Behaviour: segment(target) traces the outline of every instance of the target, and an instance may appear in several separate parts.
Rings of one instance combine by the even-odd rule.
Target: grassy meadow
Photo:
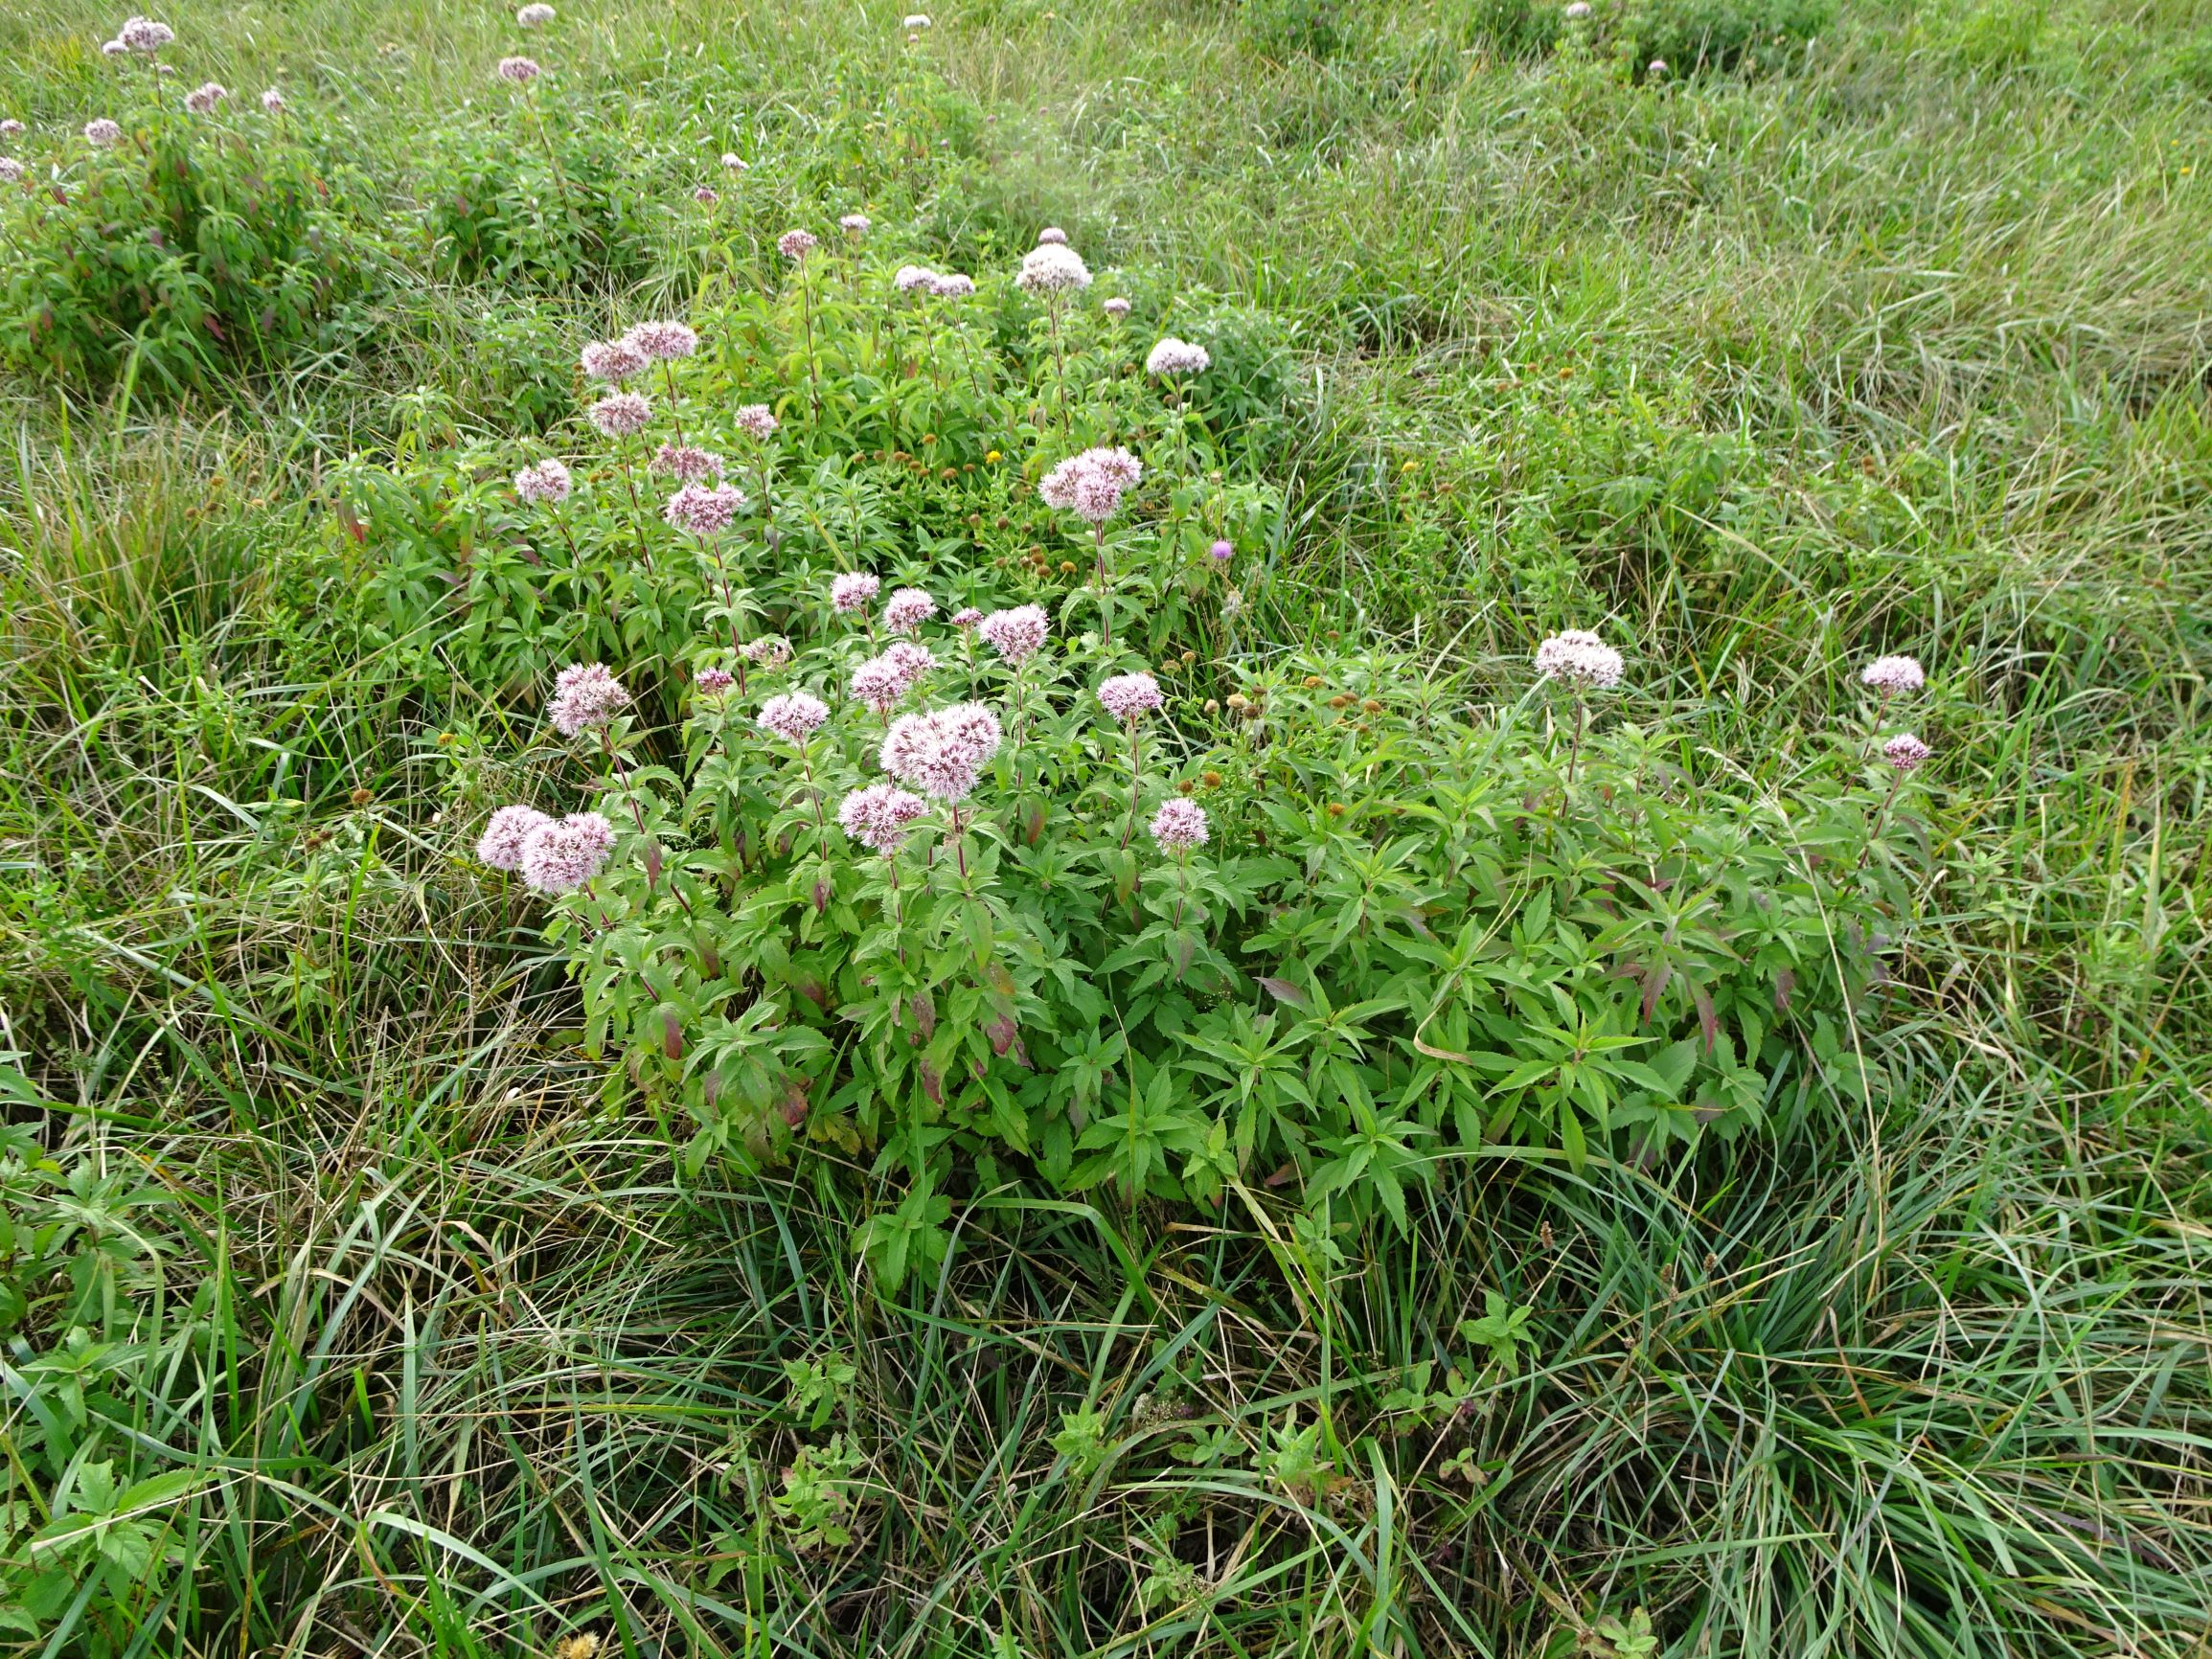
[[[926,23],[832,0],[568,0],[536,31],[491,4],[179,0],[164,80],[83,0],[16,0],[0,14],[0,111],[24,171],[0,200],[0,1651],[33,1657],[762,1655],[2201,1659],[2212,1648],[2212,4],[2166,0],[951,0]],[[1057,682],[1009,713],[1005,823],[931,845],[928,962],[987,958],[875,1014],[922,891],[849,853],[811,790],[844,750],[765,750],[691,678],[724,628],[788,632],[804,672],[877,644],[805,595],[855,564],[951,596],[1051,610]],[[735,457],[747,589],[710,553],[694,580],[628,460],[587,425],[578,350],[652,316],[689,319],[700,352],[637,386]],[[605,884],[550,902],[476,855],[492,807],[591,790],[624,836]],[[1168,696],[1147,750],[1213,818],[1197,856],[1142,838],[1139,724],[1094,733],[1086,674],[1156,665]],[[1129,443],[1148,469],[1109,539],[1038,506],[1043,470],[1086,443]],[[607,662],[636,695],[600,749],[543,732],[555,670]],[[1569,699],[1531,682],[1539,639],[1592,628],[1628,658],[1621,690]],[[1050,224],[1097,273],[1064,314],[1011,280]],[[890,271],[908,260],[975,276],[974,298],[904,307]],[[1213,369],[1165,389],[1137,366],[1163,333],[1205,342]],[[1927,666],[1908,710],[1876,703],[1857,675],[1885,652]],[[533,518],[510,479],[563,455],[580,493]],[[1909,725],[1934,752],[1907,776],[1869,744]],[[940,621],[928,639],[978,689],[993,670]],[[971,846],[1007,904],[960,911]],[[725,422],[757,401],[782,423],[758,450]],[[178,101],[209,79],[231,96],[195,128]]]

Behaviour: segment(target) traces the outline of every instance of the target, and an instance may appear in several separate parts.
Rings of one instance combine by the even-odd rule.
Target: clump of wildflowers
[[[609,670],[598,663],[573,664],[559,672],[548,712],[552,724],[564,736],[573,738],[586,731],[604,727],[631,703],[630,695]]]
[[[643,429],[650,420],[650,405],[643,396],[627,392],[613,394],[593,403],[588,412],[592,424],[605,436],[618,439],[632,436]]]
[[[518,471],[513,481],[517,495],[526,504],[559,503],[571,494],[572,481],[568,468],[558,459],[547,458]]]
[[[0,157],[0,183],[18,183],[25,177],[25,170],[23,164],[11,157]]]
[[[979,635],[994,648],[1003,659],[1018,667],[1044,646],[1049,630],[1048,615],[1039,605],[1028,604],[1021,606],[997,610],[983,618],[978,626]]]
[[[535,60],[526,57],[515,56],[500,58],[494,70],[497,78],[515,85],[525,85],[538,77],[542,72],[541,66]]]
[[[1931,748],[1914,734],[1906,733],[1890,738],[1883,745],[1883,756],[1887,762],[1901,773],[1914,769],[1926,761],[1932,754]]]
[[[510,805],[492,812],[477,847],[477,857],[486,865],[502,871],[516,872],[521,868],[523,849],[528,838],[534,831],[555,821],[546,814],[527,806]]]
[[[1165,377],[1200,373],[1210,367],[1210,354],[1204,347],[1171,336],[1159,340],[1147,356],[1146,372],[1152,375]]]
[[[887,713],[937,667],[935,655],[926,648],[908,640],[895,641],[884,652],[860,665],[852,674],[850,693],[878,715]]]
[[[972,606],[966,606],[955,611],[948,619],[950,625],[957,629],[965,631],[974,628],[983,621],[984,614],[979,608]]]
[[[1067,245],[1068,238],[1064,230],[1057,226],[1047,226],[1040,230],[1038,239],[1038,245]]]
[[[736,174],[749,170],[748,164],[741,157],[734,152],[724,152],[720,158],[720,164],[726,171]]]
[[[217,105],[228,98],[228,90],[217,82],[208,81],[187,94],[184,101],[185,107],[191,114],[211,114]]]
[[[540,27],[553,21],[557,14],[555,7],[540,0],[532,0],[532,3],[523,6],[515,12],[515,20],[519,26],[528,29]]]
[[[285,101],[280,89],[272,87],[264,90],[260,96],[260,103],[264,112],[273,115],[282,114],[286,106]]]
[[[11,142],[22,136],[27,129],[25,124],[18,118],[8,118],[0,121],[0,142]]]
[[[877,783],[854,792],[840,804],[837,814],[840,825],[848,835],[886,858],[896,855],[906,839],[914,823],[928,811],[924,800],[890,784]]]
[[[1909,655],[1885,655],[1869,664],[1860,673],[1861,682],[1885,697],[1918,692],[1925,686],[1925,672],[1919,662]]]
[[[816,730],[828,719],[830,711],[821,699],[803,691],[771,696],[764,705],[755,722],[760,729],[802,748]]]
[[[784,233],[778,239],[778,250],[786,259],[794,262],[802,261],[818,244],[818,239],[811,233],[804,229],[794,228]]]
[[[1098,690],[1098,699],[1113,718],[1130,723],[1163,707],[1164,697],[1153,676],[1150,672],[1139,671],[1108,678]]]
[[[1179,795],[1170,797],[1157,810],[1149,825],[1150,833],[1162,852],[1180,854],[1205,843],[1210,835],[1206,812],[1196,803]]]
[[[735,687],[736,679],[730,671],[718,666],[707,666],[696,670],[694,678],[695,687],[701,697],[718,698],[725,695]]]
[[[928,289],[937,298],[955,299],[972,296],[976,290],[974,281],[967,275],[955,273],[934,275]]]
[[[778,430],[779,422],[770,408],[764,404],[750,404],[741,406],[736,410],[733,419],[741,430],[757,440],[765,440]]]
[[[1073,510],[1092,523],[1102,523],[1117,510],[1122,494],[1141,480],[1143,465],[1125,448],[1101,446],[1085,450],[1058,464],[1038,486],[1040,498],[1049,506],[1061,511]]]
[[[111,148],[120,143],[124,135],[122,127],[117,122],[106,118],[96,118],[85,125],[82,130],[83,136],[89,143],[98,148]]]
[[[1088,287],[1093,278],[1082,258],[1062,242],[1044,242],[1024,256],[1015,283],[1023,291],[1041,296],[1053,297]]]
[[[168,25],[147,17],[134,15],[126,20],[119,31],[116,39],[129,51],[149,54],[156,53],[175,40],[174,32]]]
[[[592,342],[584,347],[581,355],[582,368],[588,377],[616,385],[648,368],[647,359],[625,339],[611,342]]]
[[[908,263],[898,268],[893,277],[894,287],[901,293],[929,290],[936,280],[936,274],[927,268],[916,264]]]
[[[994,756],[1003,739],[997,716],[983,703],[964,703],[934,711],[905,716],[892,724],[878,754],[884,770],[922,793],[949,805],[957,805],[973,791],[983,766]]]
[[[716,537],[726,530],[746,499],[734,486],[689,483],[670,496],[664,508],[663,517],[672,527],[702,538]]]
[[[888,629],[896,633],[910,634],[916,632],[938,609],[936,601],[924,591],[910,587],[896,589],[884,604],[883,623]]]
[[[653,361],[671,361],[689,356],[696,351],[699,342],[697,332],[679,321],[650,321],[633,326],[625,336],[625,343],[642,357]]]
[[[614,829],[607,819],[597,811],[583,811],[537,826],[526,838],[522,847],[519,868],[526,884],[537,891],[557,895],[582,888],[604,870],[614,846]]]
[[[1584,630],[1566,630],[1543,640],[1535,654],[1535,665],[1540,676],[1563,679],[1580,688],[1611,689],[1621,684],[1626,665],[1620,652],[1605,645],[1596,634]]]
[[[880,591],[880,579],[867,573],[842,573],[833,579],[831,589],[832,608],[839,614],[848,615],[864,612]]]
[[[694,483],[710,477],[719,478],[725,470],[724,459],[717,453],[694,446],[664,443],[655,454],[652,464],[653,471],[675,477],[681,483]]]
[[[901,27],[909,31],[925,30],[931,27],[931,17],[925,13],[917,12],[907,14],[902,21]]]

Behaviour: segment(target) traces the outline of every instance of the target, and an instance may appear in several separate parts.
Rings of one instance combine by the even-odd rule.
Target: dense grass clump
[[[180,11],[159,54],[102,55],[121,17],[48,0],[0,18],[0,1646],[27,1655],[712,1653],[2195,1656],[2212,1580],[2206,782],[2212,774],[2205,41],[2188,6],[1727,0],[977,3],[921,21],[812,5],[570,6],[548,21],[376,0]],[[678,318],[697,340],[627,375],[645,424],[595,415],[582,348]],[[1087,290],[1017,280],[1048,225],[1088,262]],[[503,806],[569,823],[567,844],[482,839]],[[1861,682],[1881,655],[1925,665],[1925,688]],[[1100,450],[1113,488],[1056,469]]]

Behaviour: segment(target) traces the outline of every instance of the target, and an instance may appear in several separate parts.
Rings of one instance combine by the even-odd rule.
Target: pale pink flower
[[[865,786],[846,797],[837,809],[840,825],[849,836],[887,858],[901,851],[914,822],[927,813],[926,804],[922,798],[883,782]]]
[[[1208,818],[1203,809],[1194,802],[1181,796],[1173,796],[1163,803],[1149,824],[1150,833],[1162,852],[1180,854],[1206,842],[1209,835]]]
[[[1892,737],[1883,744],[1883,755],[1888,763],[1902,773],[1918,767],[1933,754],[1931,748],[1915,735],[1907,733]]]
[[[1073,507],[1078,515],[1094,524],[1102,524],[1112,516],[1119,507],[1123,491],[1121,486],[1111,477],[1097,471],[1087,471],[1075,481]]]
[[[756,403],[740,406],[734,413],[735,423],[743,431],[756,440],[765,440],[778,430],[779,422],[769,406]]]
[[[931,25],[931,17],[925,13],[917,12],[907,14],[903,19],[901,27],[910,32],[928,29]]]
[[[226,88],[216,82],[209,80],[186,95],[184,104],[188,112],[202,115],[210,113],[229,96]]]
[[[1540,677],[1559,677],[1590,689],[1612,689],[1621,683],[1625,666],[1621,652],[1606,646],[1598,636],[1585,630],[1566,630],[1543,640],[1535,655],[1535,666]]]
[[[700,205],[712,207],[718,205],[720,199],[719,193],[711,187],[701,185],[693,191],[693,199]]]
[[[795,262],[802,261],[818,244],[818,239],[805,229],[794,228],[784,233],[778,239],[778,250],[786,259]]]
[[[1864,669],[1859,676],[1863,684],[1885,696],[1920,692],[1925,683],[1925,673],[1918,661],[1909,655],[1889,655],[1878,658]]]
[[[127,50],[144,53],[155,53],[174,40],[174,32],[165,24],[146,17],[134,15],[126,20],[118,33],[117,38]]]
[[[745,642],[740,648],[740,653],[749,662],[765,670],[779,670],[792,661],[793,651],[788,640],[779,635],[765,635]]]
[[[726,171],[736,174],[749,170],[748,164],[741,157],[733,152],[724,152],[720,158],[720,164]]]
[[[851,676],[850,694],[878,715],[889,713],[936,665],[935,656],[924,648],[904,640],[893,643],[883,653],[861,664]]]
[[[541,66],[535,60],[526,57],[508,57],[500,59],[495,70],[497,78],[517,85],[525,85],[542,74]]]
[[[679,321],[650,321],[633,326],[624,337],[625,343],[644,358],[656,361],[670,361],[689,356],[696,351],[699,342],[697,332]]]
[[[872,227],[872,222],[868,216],[856,213],[842,216],[838,222],[840,226],[851,237],[856,239],[865,237]]]
[[[605,727],[631,700],[630,695],[609,670],[598,663],[573,664],[559,671],[549,706],[549,718],[558,731],[573,739],[585,731]]]
[[[111,39],[103,43],[100,49],[103,55],[113,57],[126,55],[129,49],[121,39]]]
[[[481,862],[494,869],[514,873],[521,868],[523,848],[530,834],[538,829],[554,822],[549,816],[528,806],[512,805],[498,809],[491,815],[477,846],[477,855]]]
[[[1592,8],[1587,0],[1573,0],[1564,8],[1563,14],[1569,20],[1582,20],[1590,16]]]
[[[642,395],[625,392],[613,394],[592,404],[588,413],[593,425],[605,436],[618,439],[631,436],[642,430],[650,420],[650,404]]]
[[[934,275],[929,286],[929,292],[937,298],[955,299],[972,296],[976,292],[974,281],[967,275],[955,273]]]
[[[567,499],[571,492],[572,482],[569,470],[559,459],[548,458],[519,470],[513,481],[517,495],[527,504],[559,503]]]
[[[588,377],[616,385],[646,369],[647,360],[626,341],[593,342],[583,348],[581,358],[582,370]]]
[[[834,609],[838,614],[850,615],[864,611],[880,591],[880,580],[875,576],[863,573],[843,573],[833,579],[831,589],[831,598]]]
[[[260,96],[260,103],[264,112],[273,115],[281,114],[286,106],[285,98],[280,90],[272,87],[264,90]]]
[[[1146,362],[1146,373],[1157,376],[1172,376],[1204,372],[1211,364],[1210,354],[1205,348],[1169,335],[1161,340],[1151,350]]]
[[[984,704],[965,703],[931,712],[901,716],[887,733],[878,757],[885,771],[926,795],[948,804],[958,804],[973,790],[983,766],[996,752],[1003,739],[997,716]]]
[[[1047,505],[1062,511],[1073,510],[1093,523],[1102,523],[1117,510],[1122,494],[1141,479],[1142,464],[1125,448],[1101,446],[1086,450],[1059,464],[1040,481],[1038,493]]]
[[[18,183],[25,177],[25,170],[22,163],[11,157],[0,157],[0,183]]]
[[[679,482],[694,483],[710,477],[720,478],[725,470],[723,458],[717,453],[694,446],[663,443],[653,458],[652,469],[656,472],[675,477]]]
[[[10,142],[24,135],[27,129],[25,125],[21,120],[14,118],[0,119],[0,142]]]
[[[1012,608],[996,610],[982,620],[977,631],[1005,660],[1018,666],[1043,647],[1049,632],[1048,615],[1039,605],[1029,604]]]
[[[909,634],[916,632],[938,609],[937,603],[931,596],[920,589],[905,587],[894,591],[885,602],[882,618],[885,626],[892,632]]]
[[[525,29],[536,28],[552,22],[556,15],[556,9],[542,0],[532,0],[532,4],[527,4],[518,9],[515,14],[516,23]]]
[[[769,697],[755,721],[759,728],[803,749],[812,734],[828,719],[830,711],[822,700],[804,691]]]
[[[1024,256],[1015,284],[1024,291],[1038,295],[1051,296],[1086,288],[1092,281],[1090,272],[1079,255],[1062,243],[1043,243]]]
[[[1131,303],[1128,298],[1116,296],[1105,300],[1102,305],[1102,311],[1118,321],[1129,316],[1132,308]]]
[[[984,614],[978,607],[967,606],[956,610],[948,619],[950,625],[964,631],[976,627],[983,620]]]
[[[664,520],[674,528],[704,539],[723,534],[746,500],[741,491],[727,483],[711,486],[689,482],[670,496],[664,506]]]
[[[1057,226],[1048,226],[1039,231],[1037,245],[1067,245],[1068,238],[1064,230]]]
[[[519,867],[526,884],[537,891],[558,895],[582,887],[604,871],[616,840],[611,823],[597,811],[584,811],[537,827],[524,841]]]
[[[119,144],[124,136],[122,127],[115,121],[105,118],[96,118],[86,124],[82,130],[84,138],[95,147],[108,148]]]
[[[1097,693],[1100,702],[1112,716],[1124,722],[1133,722],[1144,715],[1157,711],[1163,706],[1164,697],[1153,676],[1150,672],[1139,671],[1111,677],[1102,684]]]
[[[729,693],[735,686],[735,676],[727,670],[715,666],[699,668],[695,674],[695,685],[698,693],[703,697],[718,698]]]
[[[1226,539],[1217,539],[1210,546],[1209,555],[1216,563],[1227,563],[1234,556],[1234,545]]]
[[[935,273],[924,267],[910,263],[902,265],[894,273],[894,287],[900,292],[911,292],[928,290],[935,281]]]

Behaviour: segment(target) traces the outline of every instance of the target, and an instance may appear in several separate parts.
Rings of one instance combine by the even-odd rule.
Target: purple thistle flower
[[[1226,539],[1216,539],[1209,548],[1209,556],[1216,563],[1226,563],[1232,558],[1234,552],[1233,544]]]

